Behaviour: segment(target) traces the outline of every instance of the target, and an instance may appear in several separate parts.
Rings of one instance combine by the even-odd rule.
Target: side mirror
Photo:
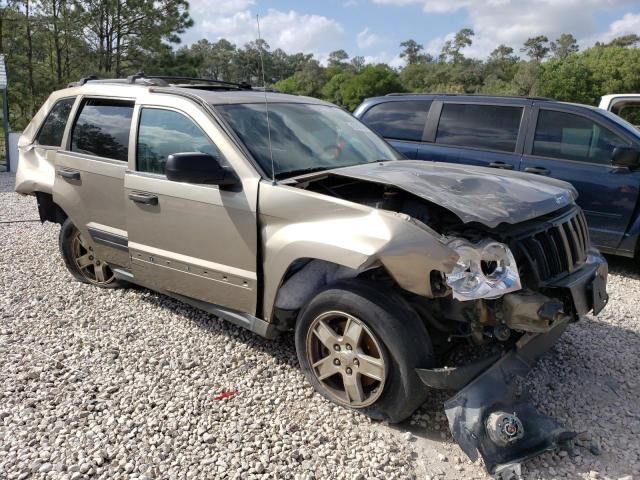
[[[615,147],[612,153],[612,164],[616,166],[627,167],[632,170],[636,169],[640,167],[640,152],[634,148],[626,146],[619,146]]]
[[[239,184],[239,180],[232,169],[221,165],[216,158],[208,154],[199,152],[188,152],[169,155],[165,167],[165,172],[167,179],[172,181],[199,184],[209,184],[221,186],[230,186]]]

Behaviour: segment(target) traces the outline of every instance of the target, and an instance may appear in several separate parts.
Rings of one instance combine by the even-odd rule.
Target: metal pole
[[[3,91],[3,125],[5,140],[5,147],[6,159],[7,171],[11,171],[11,160],[10,156],[9,135],[10,128],[9,123],[9,115],[8,100],[7,87]]]

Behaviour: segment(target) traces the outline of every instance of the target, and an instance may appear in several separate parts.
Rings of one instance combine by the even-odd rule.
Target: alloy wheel
[[[313,372],[326,394],[337,403],[354,408],[361,408],[373,404],[382,394],[387,372],[380,343],[370,329],[359,319],[349,314],[337,310],[323,313],[313,320],[307,333],[306,352]]]
[[[80,232],[76,231],[72,238],[71,246],[74,262],[82,276],[88,281],[93,284],[100,285],[105,285],[111,283],[114,279],[114,275],[108,264],[96,257],[91,246],[86,241]]]

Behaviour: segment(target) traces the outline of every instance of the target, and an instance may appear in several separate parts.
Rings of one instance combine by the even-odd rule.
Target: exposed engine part
[[[498,340],[502,342],[504,342],[508,340],[511,336],[511,329],[504,325],[496,325],[495,327],[494,325],[492,332],[494,337]]]
[[[525,432],[522,423],[515,413],[511,414],[497,411],[499,412],[492,412],[488,417],[485,423],[485,427],[490,438],[496,445],[505,446],[515,443],[523,437]]]
[[[563,305],[561,301],[549,298],[544,295],[528,290],[524,290],[520,292],[508,294],[503,297],[503,319],[505,324],[511,329],[537,333],[544,333],[549,331],[555,324],[566,316],[563,310]]]

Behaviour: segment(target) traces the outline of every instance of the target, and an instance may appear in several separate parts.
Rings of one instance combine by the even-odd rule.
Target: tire
[[[420,381],[415,368],[429,368],[433,363],[433,349],[427,330],[415,311],[393,290],[382,290],[374,284],[366,281],[352,280],[337,283],[327,287],[317,294],[299,314],[295,330],[295,344],[301,368],[314,388],[327,399],[376,419],[397,423],[409,417],[428,397],[428,388]]]
[[[116,279],[111,269],[108,264],[95,257],[92,248],[83,238],[79,231],[68,217],[62,225],[59,235],[59,246],[62,257],[69,272],[73,275],[75,279],[81,282],[98,286],[102,288],[118,288],[125,285]]]

